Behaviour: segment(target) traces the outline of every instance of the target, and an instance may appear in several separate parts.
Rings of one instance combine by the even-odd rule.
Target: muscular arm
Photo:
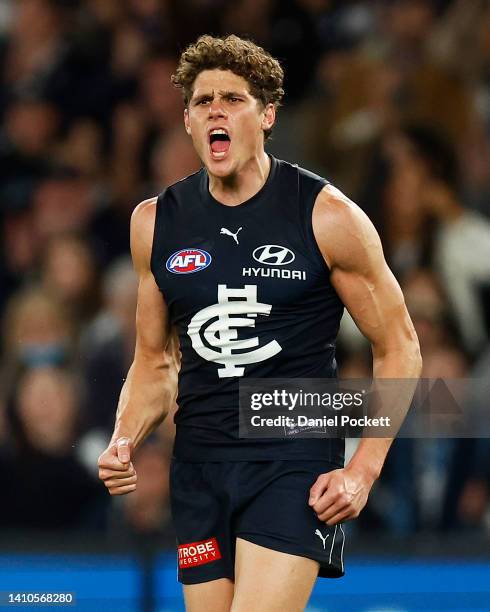
[[[163,420],[167,413],[174,394],[175,386],[175,373],[173,367],[173,356],[170,352],[170,332],[166,305],[156,283],[150,268],[150,259],[155,215],[156,199],[151,199],[141,203],[133,213],[131,223],[131,251],[134,265],[139,277],[139,281],[136,320],[136,342],[134,359],[122,389],[118,406],[113,440],[122,437],[130,437],[135,447]]]
[[[172,345],[166,304],[157,286],[150,268],[150,262],[156,207],[156,198],[141,203],[133,213],[131,221],[131,251],[134,265],[139,277],[139,281],[136,320],[136,342],[134,359],[121,392],[117,410],[114,432],[109,446],[99,459],[99,475],[113,495],[134,491],[136,474],[130,460],[132,451],[162,422],[175,398],[176,381],[175,352]]]
[[[316,239],[326,262],[331,270],[331,281],[339,296],[361,331],[371,343],[373,356],[373,374],[375,378],[418,378],[421,370],[421,359],[417,337],[406,308],[401,289],[386,263],[378,234],[365,214],[336,188],[327,185],[318,196],[313,213],[313,227]],[[359,481],[353,488],[353,495],[358,485],[368,490],[379,475],[391,443],[392,438],[364,438],[360,443],[346,470]],[[329,512],[325,513],[324,504],[318,506],[322,520],[337,522],[343,517]],[[359,495],[358,514],[367,500],[367,492],[363,503],[363,495]],[[338,510],[342,505],[333,503],[333,511]],[[313,489],[313,498],[316,499],[317,489]]]

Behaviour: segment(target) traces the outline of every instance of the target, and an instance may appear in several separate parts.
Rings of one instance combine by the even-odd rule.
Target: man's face
[[[263,150],[264,130],[272,127],[275,117],[274,105],[268,104],[264,109],[260,102],[250,94],[248,83],[245,79],[228,70],[213,69],[201,72],[195,79],[193,93],[184,116],[186,130],[191,136],[196,150],[203,163],[211,174],[220,177],[226,177],[236,173]]]

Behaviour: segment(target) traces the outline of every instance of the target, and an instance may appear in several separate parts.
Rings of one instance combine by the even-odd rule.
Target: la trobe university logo
[[[204,359],[223,366],[217,370],[219,378],[243,376],[245,371],[245,365],[264,361],[279,353],[283,349],[275,339],[260,347],[259,337],[238,339],[238,328],[255,328],[255,321],[258,315],[269,316],[273,305],[258,302],[256,285],[246,285],[242,288],[230,288],[225,285],[218,285],[217,303],[202,309],[194,315],[189,324],[187,332],[191,340],[194,350]]]

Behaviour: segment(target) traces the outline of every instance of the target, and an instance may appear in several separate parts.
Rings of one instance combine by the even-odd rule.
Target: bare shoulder
[[[317,197],[313,211],[313,226],[314,234],[321,252],[330,268],[339,267],[347,269],[364,265],[369,266],[383,256],[379,235],[367,215],[357,205],[338,189],[331,185],[326,185]]]
[[[139,203],[134,209],[131,216],[131,226],[132,228],[144,231],[151,227],[152,232],[153,230],[156,213],[156,209],[157,197],[153,197]]]
[[[143,201],[138,204],[133,211],[131,217],[131,251],[136,269],[139,270],[145,268],[149,269],[156,213],[157,196]]]

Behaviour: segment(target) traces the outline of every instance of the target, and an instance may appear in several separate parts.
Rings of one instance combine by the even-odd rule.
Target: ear
[[[184,110],[184,121],[185,129],[188,135],[191,135],[191,130],[189,116],[188,110],[186,107]]]
[[[267,130],[271,129],[275,122],[276,116],[276,111],[275,107],[272,103],[268,103],[264,109],[263,113],[262,124],[261,126],[263,130]]]

